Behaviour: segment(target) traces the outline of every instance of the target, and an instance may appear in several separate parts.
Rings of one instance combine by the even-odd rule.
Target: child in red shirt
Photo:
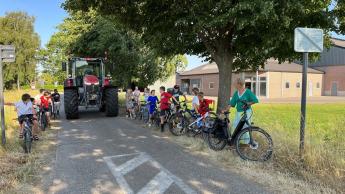
[[[165,87],[163,86],[161,87],[160,88],[161,97],[160,100],[160,106],[161,112],[160,110],[161,126],[161,132],[164,132],[164,127],[165,117],[167,113],[170,108],[170,101],[171,97],[176,103],[177,101],[173,95],[167,92],[165,92]]]
[[[213,101],[212,100],[204,99],[204,94],[203,92],[199,92],[198,94],[199,104],[198,113],[201,115],[203,115],[210,111],[209,106],[209,105],[213,103]]]
[[[52,103],[50,95],[48,91],[45,91],[43,96],[40,97],[41,105],[42,110],[45,112],[47,119],[47,124],[50,125],[50,115],[51,109],[50,111],[51,106],[50,106]]]

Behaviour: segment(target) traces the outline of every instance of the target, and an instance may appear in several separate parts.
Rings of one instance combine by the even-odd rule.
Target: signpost
[[[300,128],[300,144],[299,148],[301,157],[303,156],[304,148],[305,123],[306,119],[306,100],[307,82],[308,60],[308,53],[313,52],[317,52],[319,53],[323,51],[323,29],[307,28],[296,28],[294,34],[294,51],[303,53],[303,65],[302,84],[301,105]]]
[[[3,85],[3,69],[2,62],[14,62],[15,60],[15,47],[11,45],[0,45],[0,106],[1,112],[0,110],[1,116],[1,123],[2,141],[2,145],[5,145],[6,141],[5,124],[4,102]]]

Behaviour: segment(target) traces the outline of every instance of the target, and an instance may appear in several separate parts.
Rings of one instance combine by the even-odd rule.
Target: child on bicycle
[[[164,129],[165,117],[167,114],[170,108],[170,99],[172,99],[176,102],[177,101],[175,97],[171,94],[165,91],[165,87],[161,85],[160,90],[161,97],[160,102],[160,106],[161,112],[160,110],[161,126],[161,132],[164,132]]]
[[[126,96],[126,105],[128,116],[129,117],[130,117],[132,113],[133,115],[135,111],[134,110],[134,102],[135,102],[133,93],[132,89],[128,88],[130,89],[127,89]]]
[[[23,137],[23,123],[25,118],[29,118],[30,122],[33,124],[33,128],[32,132],[33,134],[33,138],[35,141],[39,140],[38,133],[38,125],[36,113],[36,110],[34,109],[32,101],[34,100],[28,93],[22,95],[22,100],[16,103],[5,103],[5,105],[15,106],[15,111],[17,112],[18,120],[20,127],[19,138],[22,139]]]
[[[192,106],[191,110],[196,112],[197,113],[198,113],[199,105],[200,104],[198,96],[199,90],[198,88],[194,88],[193,87],[192,92],[194,95],[192,101]]]
[[[58,115],[59,115],[60,107],[60,95],[57,89],[54,89],[54,93],[52,94],[51,94],[53,105],[53,112],[57,114]]]
[[[140,109],[140,96],[141,94],[139,89],[138,86],[136,86],[134,91],[133,92],[134,97],[135,101],[139,107],[139,111]]]
[[[206,99],[204,98],[204,94],[203,92],[199,92],[198,94],[199,104],[198,109],[198,113],[202,116],[206,114],[206,113],[210,111],[209,106],[211,103],[212,105],[212,100]]]
[[[151,126],[153,117],[153,115],[157,107],[157,105],[158,101],[159,101],[157,96],[155,94],[155,90],[152,90],[150,94],[150,95],[147,100],[149,107],[149,117],[150,119],[149,126]]]
[[[50,118],[51,106],[52,102],[51,97],[49,93],[49,91],[45,91],[43,96],[41,96],[40,101],[40,106],[41,110],[45,113],[47,120],[47,125],[50,126]]]

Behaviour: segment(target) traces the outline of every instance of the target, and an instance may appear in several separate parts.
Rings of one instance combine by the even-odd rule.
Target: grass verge
[[[6,145],[4,147],[0,147],[0,193],[40,193],[34,185],[39,184],[41,171],[50,170],[43,167],[50,161],[48,156],[52,151],[56,144],[56,137],[58,129],[53,122],[52,129],[41,132],[40,136],[41,140],[38,142],[34,142],[31,154],[24,154],[21,146],[21,142],[18,137],[18,124],[16,120],[17,117],[13,107],[5,106],[6,135],[7,141]],[[24,90],[22,91],[9,91],[5,92],[5,102],[14,102],[19,101],[23,93],[29,93],[34,96],[38,91]]]

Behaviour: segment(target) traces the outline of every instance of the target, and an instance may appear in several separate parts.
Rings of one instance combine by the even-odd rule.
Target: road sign
[[[15,60],[15,47],[12,45],[0,45],[0,104],[1,122],[2,141],[2,143],[4,146],[6,142],[5,123],[4,105],[3,86],[3,71],[2,62],[14,62]]]
[[[323,29],[307,28],[296,28],[294,34],[295,32],[294,43],[294,50],[297,52],[303,52],[303,62],[302,85],[301,105],[300,124],[300,144],[299,149],[301,158],[303,158],[304,148],[305,125],[306,117],[306,98],[307,82],[308,60],[308,52],[317,52],[319,53],[323,51]]]
[[[15,47],[12,45],[2,45],[1,47],[0,45],[1,53],[1,58],[3,62],[14,62],[15,60]]]
[[[322,29],[308,28],[296,28],[294,34],[295,32],[294,41],[294,50],[297,52],[319,52],[319,53],[323,51],[323,31]]]

